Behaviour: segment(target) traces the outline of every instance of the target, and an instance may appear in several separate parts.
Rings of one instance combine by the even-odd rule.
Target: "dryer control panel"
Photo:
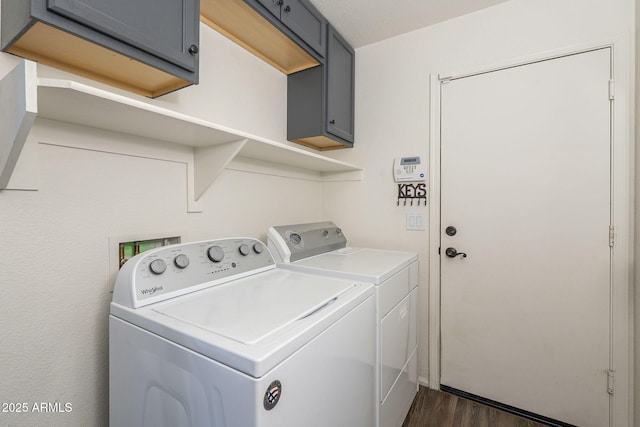
[[[313,256],[343,248],[347,246],[347,240],[341,229],[334,223],[330,221],[323,222],[277,226],[270,227],[267,233],[268,245],[277,262],[291,262]]]
[[[215,285],[270,269],[275,268],[275,263],[268,248],[259,240],[248,238],[228,238],[167,246],[144,252],[128,260],[119,271],[114,288],[113,302],[132,308],[136,308]]]

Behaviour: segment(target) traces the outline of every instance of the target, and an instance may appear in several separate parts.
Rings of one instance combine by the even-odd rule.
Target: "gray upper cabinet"
[[[289,140],[321,150],[352,147],[354,140],[355,53],[346,41],[329,25],[327,38],[328,46],[325,64],[292,74],[288,75],[287,136]]]
[[[2,50],[135,92],[154,97],[198,82],[199,48],[199,0],[2,0],[1,28],[2,34]]]
[[[120,0],[48,0],[48,9],[88,27],[93,28],[121,41],[132,45],[192,72],[197,66],[196,56],[190,53],[189,49],[197,49],[197,36],[192,25],[193,17],[199,14],[193,1],[155,0],[151,3],[142,1]]]
[[[286,0],[282,7],[281,21],[323,57],[326,51],[326,41],[327,21],[310,2],[302,0]]]
[[[331,27],[328,37],[328,52],[326,65],[327,69],[327,132],[341,138],[346,141],[353,143],[354,137],[354,83],[355,79],[354,60],[354,51],[342,37]]]
[[[283,0],[257,0],[257,3],[261,4],[278,19],[282,18],[281,17],[281,7],[284,3]]]
[[[323,15],[307,0],[244,0],[250,5],[262,14],[282,31],[293,39],[298,39],[311,48],[315,54],[321,58],[325,56],[326,50],[326,40],[327,22]],[[269,15],[264,14],[268,11]]]
[[[310,46],[315,44],[311,41],[306,42],[292,30],[281,21],[283,0],[200,0],[200,12],[202,22],[217,30],[222,34],[284,73],[289,74],[319,65],[323,61],[324,51],[322,47],[315,46],[323,52],[322,55]],[[326,26],[322,17],[313,15],[309,29],[296,29],[301,34],[316,32],[316,36],[320,43],[324,43],[321,35],[317,34],[326,31]],[[290,7],[294,17],[298,15],[298,7],[294,9]]]

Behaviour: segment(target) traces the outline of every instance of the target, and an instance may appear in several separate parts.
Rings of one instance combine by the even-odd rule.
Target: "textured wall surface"
[[[420,377],[427,380],[429,363],[429,231],[405,231],[406,212],[422,212],[428,220],[429,207],[396,207],[397,188],[391,175],[394,157],[418,155],[429,159],[429,76],[434,74],[459,71],[613,37],[634,37],[634,0],[512,0],[491,8],[361,48],[356,51],[356,148],[323,154],[362,166],[365,170],[364,181],[327,183],[231,169],[224,170],[202,198],[203,213],[186,213],[186,172],[184,163],[152,159],[158,147],[123,135],[110,134],[38,120],[16,174],[35,169],[26,179],[35,182],[39,191],[0,191],[0,403],[28,403],[28,413],[0,414],[0,425],[23,426],[62,425],[67,426],[108,425],[108,342],[107,319],[113,273],[110,239],[115,236],[184,231],[188,241],[239,235],[264,239],[269,225],[332,219],[340,224],[352,245],[416,251],[420,254]],[[286,140],[286,77],[207,27],[201,26],[201,84],[152,100],[142,100],[277,141]],[[92,138],[105,146],[110,140],[144,145],[148,156],[136,157],[64,146],[80,146]],[[17,61],[12,55],[0,54],[0,77]],[[43,76],[71,78],[68,74],[41,66]],[[51,413],[33,411],[33,404],[52,403],[47,409],[62,409]],[[634,52],[622,52],[630,63]]]
[[[0,426],[108,426],[108,315],[114,276],[111,238],[122,236],[143,236],[178,231],[191,241],[221,237],[244,236],[265,240],[268,227],[277,223],[316,221],[321,219],[321,182],[225,169],[201,199],[202,213],[187,213],[187,172],[185,163],[154,159],[161,148],[183,155],[185,147],[170,147],[124,135],[37,119],[15,173],[18,177],[27,169],[29,173],[25,180],[35,184],[39,191],[0,191],[0,389],[0,403],[27,403],[27,413],[0,413]],[[202,57],[201,85],[154,100],[142,100],[197,116],[224,125],[280,141],[285,139],[286,77],[207,27],[202,27]],[[137,146],[146,156],[121,155],[82,147],[103,147],[107,150],[117,144]],[[41,75],[67,78],[105,87],[46,67],[40,67]],[[10,55],[0,53],[0,76],[17,61]]]
[[[406,212],[422,212],[429,222],[429,208],[396,206],[397,187],[392,177],[392,162],[395,157],[419,155],[428,160],[430,147],[430,77],[465,72],[495,65],[515,62],[524,58],[578,46],[592,46],[615,40],[621,42],[616,54],[617,72],[627,80],[618,82],[619,96],[616,115],[627,121],[627,127],[620,135],[620,141],[629,137],[633,97],[625,97],[632,85],[629,77],[633,71],[634,0],[597,0],[585,2],[578,0],[513,0],[493,7],[360,48],[356,57],[356,145],[346,153],[328,154],[364,167],[366,176],[362,182],[342,183],[327,183],[323,188],[323,217],[333,219],[347,231],[350,239],[363,246],[388,247],[418,251],[420,255],[420,328],[419,375],[425,383],[429,377],[429,239],[430,224],[424,232],[405,230]]]

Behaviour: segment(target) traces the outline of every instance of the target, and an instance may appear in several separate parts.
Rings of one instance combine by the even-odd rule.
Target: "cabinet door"
[[[124,42],[190,71],[194,71],[197,65],[196,55],[198,47],[199,33],[199,0],[48,0],[46,9]]]
[[[327,60],[326,64],[327,70],[327,131],[350,142],[354,141],[354,87],[355,77],[354,73],[355,53],[349,45],[330,25],[329,27]]]
[[[326,35],[327,21],[312,4],[304,0],[285,0],[282,6],[281,17],[281,21],[292,31],[313,49],[322,56],[325,56],[326,50]]]
[[[281,13],[281,5],[283,4],[283,0],[257,0],[257,2],[264,6],[266,9],[270,11],[273,15],[279,19],[280,19]]]

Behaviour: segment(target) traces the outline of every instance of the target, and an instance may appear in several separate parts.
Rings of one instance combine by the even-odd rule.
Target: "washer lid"
[[[332,276],[364,281],[375,284],[380,284],[404,268],[417,261],[418,257],[416,253],[399,251],[347,247],[345,248],[299,260],[289,264],[284,263],[279,266],[298,270],[332,275]]]
[[[288,280],[289,276],[271,276],[268,280],[249,280],[225,286],[221,286],[183,298],[177,301],[161,305],[152,310],[164,315],[244,344],[255,344],[294,322],[303,319],[336,301],[340,295],[354,287],[353,283],[341,281],[323,281],[319,283],[311,278],[301,281]]]
[[[276,268],[271,270],[139,308],[133,308],[111,302],[111,315],[119,318],[170,341],[255,378],[260,378],[365,301],[374,295],[373,285],[369,284]]]

